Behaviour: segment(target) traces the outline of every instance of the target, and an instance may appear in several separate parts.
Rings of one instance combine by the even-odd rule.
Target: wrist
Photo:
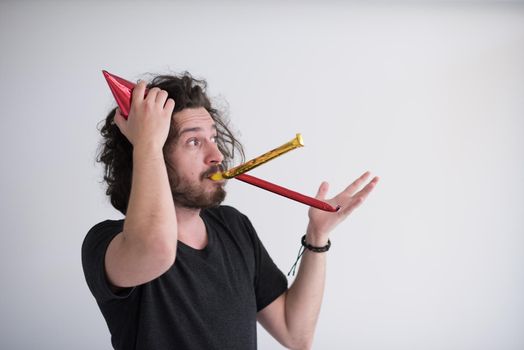
[[[137,145],[133,147],[133,156],[134,160],[147,159],[159,159],[159,158],[163,159],[163,151],[162,147],[157,146],[153,144],[137,144]]]
[[[330,250],[331,244],[331,243],[329,239],[327,239],[327,243],[324,245],[318,245],[316,246],[312,244],[307,241],[307,234],[305,234],[301,239],[301,247],[298,254],[297,258],[295,262],[288,273],[288,277],[290,274],[294,275],[296,270],[297,265],[299,260],[305,252],[306,250],[315,253],[325,253]]]
[[[331,243],[328,237],[327,237],[320,238],[308,236],[306,233],[303,238],[302,242],[304,247],[319,248],[323,248],[328,247],[328,250]],[[311,250],[313,249],[308,249]]]
[[[311,237],[307,235],[306,236],[305,240],[306,242],[306,243],[312,246],[318,247],[322,247],[327,245],[329,241],[329,238],[327,237],[323,238]]]
[[[329,235],[316,232],[310,228],[308,228],[306,232],[306,242],[311,245],[314,246],[318,247],[327,245],[329,240]]]

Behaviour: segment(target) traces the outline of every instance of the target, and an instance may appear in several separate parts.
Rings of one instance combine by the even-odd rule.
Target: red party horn
[[[315,208],[330,212],[337,212],[340,208],[340,206],[334,207],[328,203],[312,197],[307,196],[292,190],[283,187],[269,182],[253,176],[243,173],[244,174],[237,175],[235,179],[242,181],[274,193],[288,198]]]

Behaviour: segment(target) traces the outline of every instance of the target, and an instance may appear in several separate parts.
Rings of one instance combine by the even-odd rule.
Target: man
[[[112,204],[125,215],[125,220],[103,222],[90,229],[82,248],[82,261],[87,282],[107,322],[114,349],[256,349],[256,320],[284,346],[293,349],[307,349],[311,347],[323,293],[329,232],[361,204],[377,183],[379,178],[372,179],[359,191],[370,175],[366,173],[333,199],[327,201],[342,207],[336,214],[311,208],[304,243],[307,247],[294,283],[289,288],[285,277],[272,261],[248,219],[234,208],[219,205],[225,197],[224,182],[211,180],[209,176],[217,171],[233,157],[235,150],[243,154],[240,146],[205,94],[205,82],[196,80],[187,73],[181,76],[159,76],[151,82],[146,96],[146,82],[140,82],[133,91],[131,109],[127,120],[116,110],[109,114],[102,132],[104,143],[99,159],[105,166],[105,178]],[[316,197],[325,201],[328,184],[322,182]]]

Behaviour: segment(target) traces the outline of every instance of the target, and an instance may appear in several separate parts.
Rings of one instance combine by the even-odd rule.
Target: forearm
[[[279,341],[286,346],[295,349],[309,349],[312,343],[324,291],[325,282],[327,254],[306,250],[303,255],[296,279],[287,292],[282,295],[259,313],[258,319],[267,330]],[[363,189],[357,192],[358,188],[362,185],[369,175],[367,171],[338,195],[330,200],[324,199],[329,188],[327,182],[323,182],[319,188],[316,198],[327,201],[333,205],[339,205],[341,209],[335,213],[325,212],[314,208],[310,209],[308,215],[310,220],[308,226],[306,238],[306,243],[314,247],[325,247],[328,243],[329,233],[355,209],[360,205],[378,182],[378,176],[369,182]]]
[[[327,253],[316,253],[305,249],[295,281],[289,289],[287,294],[285,306],[286,324],[291,338],[297,340],[302,348],[310,348],[313,338],[324,293]],[[306,242],[314,246],[323,246],[327,244],[327,239],[316,239],[312,233],[308,233],[306,237]]]
[[[175,209],[168,178],[165,162],[161,149],[157,150],[152,147],[142,147],[134,150],[133,155],[133,174],[131,190],[124,226],[124,234],[127,240],[141,242],[139,243],[165,244],[172,248],[174,253],[176,249],[177,235],[177,225]]]

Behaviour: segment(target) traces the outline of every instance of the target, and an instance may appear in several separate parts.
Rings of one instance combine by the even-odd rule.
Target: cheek
[[[169,155],[173,165],[178,169],[178,173],[182,176],[188,178],[193,178],[200,175],[202,171],[203,171],[199,165],[202,164],[202,158],[198,152],[193,153],[189,152],[182,152],[178,150]]]
[[[182,172],[186,174],[190,178],[194,178],[198,176],[199,177],[201,173],[200,169],[197,165],[198,159],[198,157],[194,156],[186,158],[182,163],[181,161]]]

